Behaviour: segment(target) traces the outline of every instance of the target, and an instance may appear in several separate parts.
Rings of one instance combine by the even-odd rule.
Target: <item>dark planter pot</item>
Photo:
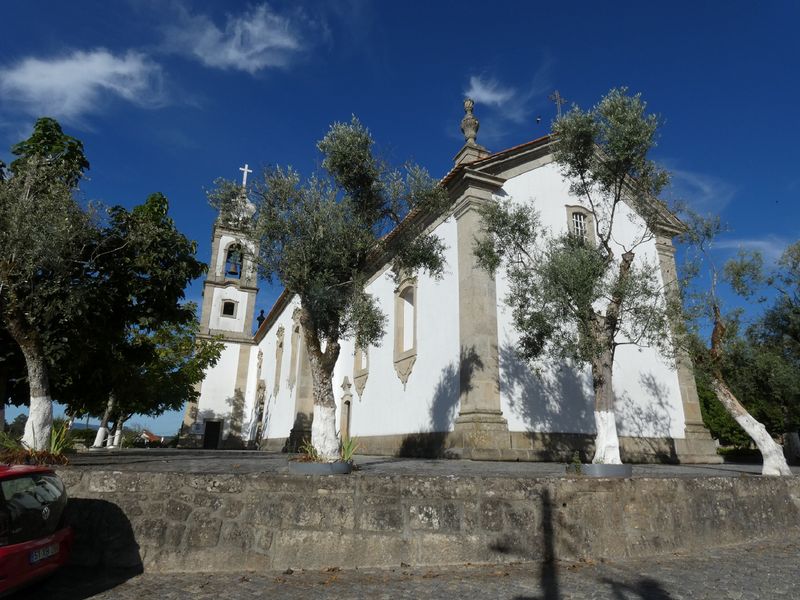
[[[579,470],[577,465],[570,465],[566,466],[566,473],[573,475],[581,475],[589,477],[616,477],[627,478],[632,476],[632,466],[628,464],[581,464]]]
[[[353,465],[351,462],[343,462],[339,461],[331,463],[310,462],[290,461],[288,463],[288,472],[291,474],[314,475],[325,475],[348,474],[352,471]]]

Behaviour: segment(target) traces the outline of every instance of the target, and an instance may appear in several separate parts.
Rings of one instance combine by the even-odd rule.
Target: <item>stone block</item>
[[[401,562],[411,562],[409,541],[397,534],[342,533],[325,531],[284,531],[275,534],[271,551],[274,569],[296,568],[317,569],[335,566],[345,568],[399,566]]]
[[[252,525],[233,522],[224,522],[221,529],[219,548],[221,552],[225,552],[231,549],[246,551],[253,547],[255,540],[255,534]]]
[[[186,521],[187,519],[194,509],[191,505],[175,500],[167,500],[165,506],[165,514],[171,519],[175,521]]]
[[[487,531],[502,531],[505,529],[504,520],[504,514],[507,503],[505,500],[495,499],[489,499],[481,501],[480,506],[479,521],[481,529]]]
[[[247,498],[244,503],[245,507],[241,519],[246,522],[258,523],[272,527],[280,527],[283,522],[284,515],[289,514],[292,504],[296,501],[290,497],[281,495],[272,495],[255,498]]]
[[[451,476],[439,477],[419,477],[409,476],[403,478],[400,494],[404,498],[423,498],[427,499],[438,498],[444,499],[459,498],[475,498],[481,493],[480,480],[475,478]]]
[[[505,551],[503,547],[496,544],[497,535],[487,534],[464,534],[421,532],[413,537],[413,553],[409,564],[422,566],[433,565],[449,565],[469,563],[501,563],[519,559],[519,557]]]
[[[136,538],[141,544],[159,547],[162,546],[165,540],[167,523],[161,519],[151,519],[139,520],[134,526],[134,531]]]
[[[221,517],[225,519],[237,519],[242,512],[243,508],[243,502],[232,498],[226,498],[222,506],[218,511]]]
[[[286,527],[291,528],[295,527],[321,529],[354,529],[354,509],[352,497],[348,498],[343,498],[335,496],[319,496],[307,498],[296,499],[292,504],[285,522]]]
[[[188,548],[200,548],[216,546],[218,544],[222,522],[220,519],[203,517],[195,518],[196,515],[192,515],[193,519],[188,525],[186,536],[186,544]]]
[[[242,491],[243,487],[242,475],[215,474],[213,475],[203,475],[187,476],[187,483],[190,487],[212,493],[238,493]]]
[[[186,527],[183,523],[171,523],[167,525],[164,537],[164,546],[174,548],[180,546]]]
[[[358,528],[365,531],[388,532],[402,532],[404,527],[403,512],[403,507],[398,497],[390,498],[380,496],[362,497],[359,507],[359,513]]]
[[[412,530],[451,531],[456,531],[460,529],[459,507],[451,501],[439,504],[413,504],[409,505],[409,525]]]

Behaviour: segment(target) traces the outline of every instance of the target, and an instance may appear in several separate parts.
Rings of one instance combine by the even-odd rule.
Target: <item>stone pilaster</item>
[[[493,277],[478,265],[473,250],[475,239],[482,235],[483,228],[479,208],[484,203],[492,201],[492,190],[498,190],[504,181],[493,176],[466,170],[459,183],[464,186],[454,210],[457,225],[458,247],[459,322],[460,342],[460,411],[456,420],[451,445],[463,448],[465,456],[480,457],[480,450],[493,451],[511,447],[506,418],[503,417],[500,403],[496,285]]]
[[[311,439],[311,429],[314,409],[313,390],[309,359],[302,332],[301,326],[296,319],[295,324],[295,333],[292,337],[292,343],[297,345],[297,362],[290,365],[295,374],[296,387],[295,396],[295,418],[293,426],[290,432],[286,448],[290,451],[297,451],[304,442]],[[296,353],[293,348],[292,354]]]
[[[681,463],[719,463],[723,460],[716,452],[716,444],[702,420],[692,361],[685,348],[676,348],[676,368],[681,396],[685,422],[685,438],[676,440],[676,453]],[[656,239],[656,246],[665,292],[673,301],[679,301],[676,297],[679,292],[675,259],[675,250],[670,235],[658,232]]]

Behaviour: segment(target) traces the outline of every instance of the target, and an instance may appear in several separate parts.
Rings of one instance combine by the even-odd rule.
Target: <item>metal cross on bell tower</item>
[[[567,99],[563,98],[558,90],[555,90],[548,98],[556,104],[557,108],[557,119],[560,119],[562,115],[562,111],[561,109],[562,105],[567,104]]]

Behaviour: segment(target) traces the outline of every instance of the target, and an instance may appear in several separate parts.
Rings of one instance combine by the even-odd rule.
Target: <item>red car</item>
[[[51,468],[40,466],[0,465],[0,595],[4,595],[22,585],[52,572],[67,561],[73,540],[72,530],[62,525],[62,514],[67,502],[67,494],[63,483]]]

